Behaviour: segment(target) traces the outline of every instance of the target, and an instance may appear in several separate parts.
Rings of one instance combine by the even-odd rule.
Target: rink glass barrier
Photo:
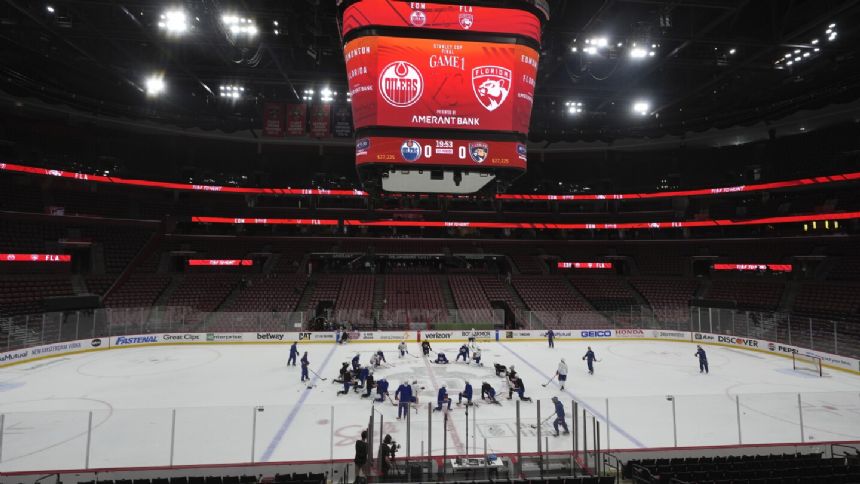
[[[330,311],[318,316],[309,312],[201,312],[185,307],[114,308],[0,318],[0,350],[5,351],[66,341],[134,334],[187,333],[291,332],[321,330],[332,324],[351,324],[359,330],[445,330],[502,328],[513,320],[521,328],[531,330],[556,329],[620,329],[631,328],[696,332],[728,335],[770,341],[827,353],[860,358],[860,323],[771,312],[742,311],[734,309],[688,306],[655,310],[647,306],[631,306],[612,311],[555,312],[537,311],[523,311],[507,314],[500,309],[343,311]]]
[[[467,416],[463,406],[445,415],[432,411],[426,403],[419,404],[408,419],[395,420],[377,407],[392,405],[387,401],[373,404],[364,399],[358,407],[354,398],[335,405],[270,405],[258,407],[194,407],[143,409],[60,410],[37,412],[5,412],[0,419],[2,434],[0,449],[0,472],[279,462],[314,461],[333,466],[333,460],[353,459],[355,442],[372,421],[374,457],[382,437],[389,434],[400,446],[396,457],[418,463],[458,455],[519,455],[518,463],[525,471],[547,459],[545,453],[566,453],[554,464],[564,469],[593,469],[604,462],[604,455],[614,449],[691,447],[767,443],[806,443],[860,440],[860,420],[854,418],[860,395],[854,392],[694,395],[597,398],[563,401],[570,434],[555,436],[553,405],[549,399],[516,405],[516,401],[504,401],[505,418],[478,398]],[[397,471],[405,472],[406,462],[399,461]],[[503,469],[485,469],[489,477]],[[356,412],[366,414],[365,418],[356,418]]]

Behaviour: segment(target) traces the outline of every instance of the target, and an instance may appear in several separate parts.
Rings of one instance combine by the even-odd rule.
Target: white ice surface
[[[571,402],[574,397],[589,413],[588,446],[592,447],[591,415],[599,418],[602,448],[673,447],[676,438],[679,446],[738,444],[738,394],[742,443],[800,442],[798,392],[802,394],[803,441],[860,440],[860,377],[830,369],[823,378],[792,370],[790,359],[723,347],[707,347],[711,374],[699,374],[694,344],[650,341],[590,341],[599,359],[594,376],[587,374],[582,359],[586,342],[557,342],[554,350],[539,342],[484,343],[484,368],[460,363],[436,365],[419,358],[397,358],[395,344],[305,345],[314,371],[329,379],[310,389],[299,382],[299,367],[285,367],[289,345],[229,345],[163,346],[110,350],[44,360],[0,369],[0,414],[4,414],[1,471],[84,468],[86,457],[87,430],[92,410],[89,468],[169,465],[172,439],[174,464],[243,463],[253,461],[323,460],[352,457],[355,438],[368,423],[372,407],[376,407],[375,422],[402,444],[401,455],[406,455],[406,422],[396,420],[397,409],[389,402],[374,405],[355,394],[335,396],[342,387],[331,382],[341,364],[359,352],[365,364],[374,350],[384,350],[390,367],[375,371],[375,378],[388,378],[392,395],[401,381],[418,381],[420,409],[411,414],[410,453],[417,456],[429,446],[427,402],[435,403],[437,387],[444,384],[455,401],[465,378],[471,381],[478,402],[482,380],[496,387],[502,406],[483,404],[469,412],[468,451],[482,452],[485,437],[489,451],[502,452],[516,450],[515,400],[508,400],[504,382],[493,374],[492,363],[514,365],[525,382],[526,394],[539,401],[543,419],[551,412],[551,396],[558,396],[565,403],[569,426]],[[446,445],[448,454],[467,452],[465,408],[455,406],[449,417]],[[537,451],[537,403],[521,403],[522,451]],[[564,393],[555,382],[543,387],[562,357],[572,370]],[[443,414],[431,414],[433,455],[443,453]],[[549,450],[572,449],[572,437],[549,437]],[[436,342],[433,349],[446,351],[452,363],[459,343]],[[544,438],[552,433],[551,421],[540,427]],[[418,355],[419,345],[410,342],[410,353]],[[175,408],[175,432],[170,436]]]

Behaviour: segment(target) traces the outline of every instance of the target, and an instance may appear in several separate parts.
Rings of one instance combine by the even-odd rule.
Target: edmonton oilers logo
[[[408,162],[413,162],[417,160],[421,157],[421,152],[422,148],[420,143],[418,141],[410,139],[403,142],[400,149],[403,159]]]
[[[404,61],[396,61],[389,64],[381,71],[379,79],[379,89],[384,100],[391,105],[395,107],[407,107],[416,103],[420,98],[423,92],[424,86],[424,81],[420,72],[414,65]]]
[[[525,160],[527,157],[527,150],[526,145],[521,143],[517,143],[516,147],[517,153],[519,158]]]
[[[421,27],[425,25],[427,18],[425,13],[421,10],[414,10],[410,16],[410,21],[413,26],[417,27]]]

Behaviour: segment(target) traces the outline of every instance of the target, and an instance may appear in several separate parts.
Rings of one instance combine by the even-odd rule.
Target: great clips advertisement
[[[527,155],[525,145],[518,142],[438,139],[424,138],[365,137],[356,140],[356,164],[442,165],[447,166],[510,168],[525,170]]]
[[[374,36],[355,39],[345,46],[345,56],[349,86],[352,96],[353,116],[356,129],[372,126],[385,126],[415,128],[507,131],[528,134],[539,55],[534,49],[522,45],[482,42],[474,42]]]
[[[343,16],[343,33],[346,37],[353,31],[362,27],[373,26],[419,29],[436,29],[466,32],[518,34],[540,42],[541,24],[539,18],[532,13],[523,10],[486,7],[438,4],[427,2],[409,2],[394,0],[364,0],[346,7]]]

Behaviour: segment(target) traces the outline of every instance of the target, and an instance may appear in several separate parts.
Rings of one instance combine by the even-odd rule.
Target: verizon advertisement
[[[344,49],[355,127],[384,126],[415,128],[509,131],[528,134],[539,55],[534,49],[522,45],[375,36],[361,38],[348,42]]]
[[[425,2],[409,2],[398,0],[363,0],[347,7],[343,15],[343,33],[346,37],[354,30],[369,26],[397,27],[402,28],[449,30],[464,32],[469,31],[483,33],[514,32],[540,43],[541,25],[539,18],[534,14],[524,10],[440,4]]]
[[[497,168],[514,168],[525,170],[527,157],[525,144],[517,142],[439,139],[421,138],[367,137],[356,139],[356,165],[380,163],[387,164],[441,165],[450,166],[455,165],[475,167],[490,166]]]

